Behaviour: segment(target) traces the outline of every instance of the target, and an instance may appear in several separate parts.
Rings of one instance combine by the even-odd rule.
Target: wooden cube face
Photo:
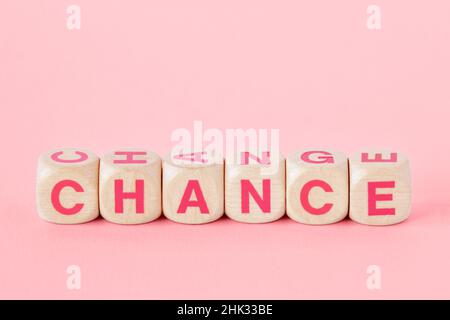
[[[258,155],[254,155],[248,152],[242,152],[239,161],[231,161],[227,159],[225,167],[225,212],[228,217],[236,221],[250,223],[264,223],[274,221],[279,219],[285,214],[285,160],[282,155],[272,155],[269,150]]]
[[[324,151],[305,151],[296,151],[286,159],[286,178],[287,176],[286,199],[287,215],[292,219],[301,223],[317,225],[329,224],[337,222],[345,218],[348,213],[348,163],[346,155],[340,152]]]
[[[93,153],[87,150],[73,149],[68,148],[50,151],[41,155],[38,161],[36,196],[38,213],[41,218],[47,221],[60,224],[75,224],[87,222],[97,218],[99,214],[98,201],[98,183],[99,161],[98,157]]]
[[[349,161],[350,167],[350,218],[355,221],[363,224],[374,225],[388,225],[398,223],[407,219],[410,213],[411,201],[411,187],[409,163],[408,159],[399,153],[387,151],[369,151],[367,152],[361,152],[351,156]]]
[[[187,155],[179,155],[173,156],[170,154],[166,156],[163,162],[163,212],[166,217],[173,221],[188,224],[201,224],[211,222],[220,218],[224,212],[224,168],[223,159],[218,161],[205,152],[198,152]]]
[[[161,160],[157,154],[151,151],[139,150],[119,150],[108,153],[101,158],[100,165],[99,191],[100,209],[100,213],[105,220],[120,224],[137,224],[146,223],[156,219],[161,215]]]

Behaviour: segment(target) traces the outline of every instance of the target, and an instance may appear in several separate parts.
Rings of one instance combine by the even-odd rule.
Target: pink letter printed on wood
[[[265,151],[258,155],[251,154],[250,152],[241,152],[241,155],[237,161],[227,160],[225,168],[225,211],[227,216],[236,221],[250,223],[264,223],[274,221],[279,219],[285,214],[285,159],[280,155],[276,154],[275,156],[269,151]]]
[[[220,161],[215,160],[212,156],[205,152],[195,152],[197,153],[174,155],[167,155],[163,163],[163,211],[165,216],[172,221],[188,224],[199,224],[211,222],[220,218],[224,212],[224,168],[223,159]]]
[[[111,222],[122,224],[137,224],[149,222],[158,218],[161,214],[161,161],[158,155],[151,151],[132,149],[134,150],[119,150],[106,154],[101,158],[100,167],[100,184],[99,188],[100,206],[100,212],[103,218]]]
[[[407,158],[399,153],[387,151],[370,151],[368,152],[359,152],[350,157],[350,218],[355,221],[363,224],[376,225],[388,225],[398,223],[407,219],[410,213],[411,201],[411,186],[409,162]]]
[[[95,154],[87,150],[66,148],[66,149],[55,150],[42,154],[38,161],[36,194],[37,208],[39,216],[43,219],[50,222],[61,224],[75,224],[87,222],[97,218],[99,214],[98,201],[98,181],[99,159]]]
[[[309,150],[295,152],[287,158],[287,193],[286,197],[287,215],[295,221],[307,224],[328,224],[340,221],[346,217],[348,213],[348,167],[347,158],[343,153],[320,150],[311,151]]]

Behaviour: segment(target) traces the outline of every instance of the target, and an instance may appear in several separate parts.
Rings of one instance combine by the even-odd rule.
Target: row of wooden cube
[[[142,150],[123,150],[110,152],[99,159],[95,154],[87,150],[71,149],[60,149],[42,154],[38,162],[37,185],[37,210],[43,220],[61,224],[76,224],[91,221],[100,215],[108,221],[120,224],[142,224],[156,219],[163,213],[169,220],[189,224],[200,224],[215,221],[225,214],[233,220],[250,223],[264,223],[274,221],[286,214],[295,221],[307,224],[328,224],[340,221],[348,215],[356,222],[372,225],[388,225],[404,221],[410,214],[411,194],[410,170],[407,158],[397,152],[377,151],[355,153],[349,159],[344,153],[321,150],[297,151],[285,159],[279,155],[274,155],[267,151],[258,155],[244,152],[238,163],[213,159],[205,152],[182,155],[168,155],[162,160],[155,152]]]

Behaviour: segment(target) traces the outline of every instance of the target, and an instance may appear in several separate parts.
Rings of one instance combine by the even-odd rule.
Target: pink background
[[[0,120],[2,181],[0,187],[0,298],[288,298],[450,298],[450,204],[448,182],[450,175],[449,122],[450,112],[450,1],[375,1],[382,11],[382,27],[379,32],[366,29],[367,7],[372,1],[282,1],[247,0],[73,1],[82,8],[82,27],[78,32],[66,29],[66,8],[72,1],[8,1],[0,2]],[[43,151],[57,147],[86,147],[100,154],[112,148],[142,146],[163,154],[171,148],[170,133],[178,127],[192,128],[192,120],[202,120],[207,128],[280,128],[282,150],[286,155],[298,148],[320,146],[350,153],[362,148],[392,148],[406,153],[411,160],[414,196],[412,217],[404,223],[389,227],[367,227],[348,221],[324,227],[304,226],[286,218],[271,224],[250,226],[225,219],[205,226],[179,225],[164,219],[140,226],[119,226],[100,220],[85,225],[61,226],[42,222],[36,214],[34,193],[37,157]],[[382,290],[372,292],[366,288],[366,267],[372,263],[382,267]],[[66,266],[73,264],[81,266],[83,287],[78,292],[66,289]]]

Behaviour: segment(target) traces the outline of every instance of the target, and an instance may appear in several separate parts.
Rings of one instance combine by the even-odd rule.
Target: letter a
[[[381,288],[381,270],[379,266],[377,265],[368,265],[366,273],[370,275],[369,276],[366,281],[367,288],[370,290],[380,290]]]
[[[77,5],[72,5],[68,6],[66,11],[69,16],[67,17],[67,21],[66,25],[69,30],[81,29],[81,10],[79,6]]]
[[[81,268],[77,265],[69,265],[66,270],[67,274],[69,275],[66,282],[66,285],[69,290],[80,290],[81,286]]]
[[[369,30],[380,30],[381,28],[381,10],[379,6],[375,5],[369,5],[366,11],[369,15],[367,19],[366,25]]]

